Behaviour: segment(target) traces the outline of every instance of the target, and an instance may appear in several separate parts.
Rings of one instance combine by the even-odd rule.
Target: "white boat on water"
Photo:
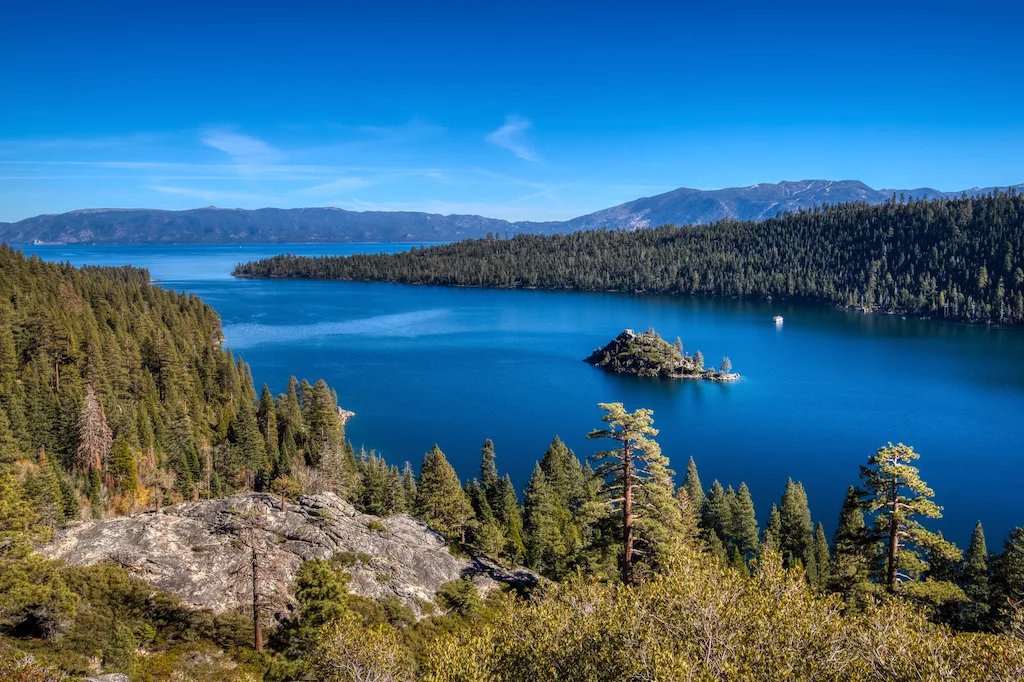
[[[774,321],[777,325],[781,325],[783,322],[783,317],[779,315],[775,315],[773,319]]]

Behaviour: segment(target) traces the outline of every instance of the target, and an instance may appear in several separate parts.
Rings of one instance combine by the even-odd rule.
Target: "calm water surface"
[[[582,458],[596,449],[584,434],[601,424],[596,402],[621,400],[629,409],[652,407],[661,445],[679,471],[692,454],[706,488],[716,478],[735,487],[745,480],[751,488],[762,524],[789,477],[805,482],[814,516],[831,534],[846,487],[857,482],[858,466],[887,441],[911,443],[922,456],[918,464],[946,514],[938,527],[963,546],[976,520],[984,521],[991,549],[999,549],[1007,531],[1024,519],[1024,332],[843,312],[813,305],[705,300],[675,297],[461,289],[383,284],[232,279],[234,263],[284,252],[314,255],[404,250],[412,245],[394,244],[175,246],[25,246],[45,259],[84,264],[131,264],[147,268],[165,287],[197,293],[221,314],[228,345],[251,364],[257,384],[266,382],[275,393],[284,390],[288,376],[324,378],[338,390],[341,405],[357,413],[346,431],[355,444],[378,450],[395,462],[418,462],[436,441],[464,478],[476,475],[483,439],[495,440],[499,465],[521,487],[553,436],[558,433]],[[729,385],[637,379],[606,374],[580,360],[628,326],[639,331],[652,326],[670,340],[680,335],[688,352],[701,349],[709,365],[728,355],[744,379]],[[771,318],[778,313],[786,318],[778,329]]]

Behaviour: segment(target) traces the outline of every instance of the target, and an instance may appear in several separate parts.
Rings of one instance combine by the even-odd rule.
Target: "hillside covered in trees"
[[[148,272],[133,268],[79,268],[27,258],[5,245],[0,255],[0,464],[20,459],[39,495],[50,500],[47,514],[52,525],[71,518],[125,512],[169,502],[219,496],[232,491],[268,487],[274,479],[289,472],[291,458],[302,448],[311,465],[319,461],[325,448],[341,452],[342,426],[334,394],[322,380],[314,386],[292,380],[287,394],[275,400],[266,389],[259,403],[248,366],[221,348],[223,337],[217,313],[196,297],[150,285]],[[278,410],[282,415],[280,427],[275,423]]]
[[[250,277],[292,277],[465,286],[643,292],[760,298],[792,297],[870,311],[895,312],[978,323],[1013,324],[1024,322],[1024,197],[1013,191],[974,198],[896,201],[877,206],[855,203],[816,208],[758,222],[721,221],[707,226],[663,227],[624,232],[599,230],[549,236],[519,235],[511,239],[472,240],[387,255],[362,254],[345,257],[303,257],[284,255],[237,266],[234,275]]]
[[[425,453],[418,474],[348,444],[334,394],[326,384],[290,381],[285,393],[255,392],[247,366],[222,349],[218,317],[203,301],[149,285],[145,271],[46,264],[3,247],[0,263],[0,679],[51,680],[98,671],[129,673],[133,682],[164,680],[380,681],[559,680],[1010,680],[1024,676],[1024,527],[990,549],[979,523],[965,552],[934,530],[942,510],[918,467],[919,453],[902,444],[884,444],[855,472],[833,538],[827,538],[800,483],[789,480],[767,519],[757,520],[747,484],[701,483],[693,456],[679,477],[659,446],[652,412],[607,402],[595,413],[594,452],[581,458],[555,436],[521,494],[501,471],[494,442],[483,443],[479,476],[463,481],[436,444]],[[251,586],[252,609],[219,613],[195,609],[139,579],[134,557],[87,567],[64,566],[34,551],[64,522],[151,510],[169,502],[219,497],[240,489],[270,492],[284,509],[299,496],[332,491],[366,513],[382,517],[365,528],[388,541],[388,516],[409,512],[439,534],[455,554],[488,556],[507,566],[527,566],[548,580],[531,592],[479,595],[469,579],[448,581],[415,612],[396,599],[360,597],[349,592],[350,570],[370,560],[350,551],[304,562],[293,580],[294,606],[278,608],[261,601],[260,546],[246,547],[253,560],[232,568],[236,579]],[[301,547],[301,537],[277,539]]]

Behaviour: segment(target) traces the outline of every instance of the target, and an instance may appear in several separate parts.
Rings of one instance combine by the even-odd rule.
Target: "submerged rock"
[[[59,530],[53,540],[39,549],[43,554],[75,566],[109,562],[118,564],[160,589],[178,594],[187,605],[219,611],[251,608],[252,591],[251,576],[252,546],[257,548],[262,599],[269,610],[287,611],[294,603],[291,591],[294,576],[302,560],[331,559],[344,565],[352,578],[350,586],[354,594],[372,598],[395,596],[420,615],[422,602],[431,602],[443,583],[469,576],[483,595],[505,583],[520,588],[533,586],[539,579],[527,570],[509,570],[486,558],[465,559],[451,554],[441,536],[407,514],[383,518],[358,513],[353,506],[330,492],[305,496],[281,509],[280,500],[264,493],[246,493],[204,502],[177,504],[155,512],[69,525]]]

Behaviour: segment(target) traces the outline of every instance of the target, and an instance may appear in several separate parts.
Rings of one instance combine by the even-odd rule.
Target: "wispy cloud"
[[[151,145],[164,140],[168,135],[155,133],[135,133],[123,135],[88,137],[66,137],[11,140],[0,140],[0,152],[9,153],[22,151],[53,150],[59,151],[100,150],[133,148],[147,145]]]
[[[441,136],[445,133],[447,129],[442,126],[427,122],[414,116],[406,123],[393,126],[382,126],[364,125],[357,128],[359,132],[370,134],[391,142],[409,142]]]
[[[372,183],[365,178],[352,176],[353,177],[344,177],[314,186],[298,190],[296,194],[315,195],[334,195],[348,193],[352,191],[370,186]]]
[[[192,197],[211,202],[237,201],[248,202],[258,202],[262,201],[271,203],[275,201],[275,197],[247,193],[229,192],[185,187],[161,185],[146,185],[147,189],[167,194]]]
[[[502,126],[488,135],[486,141],[509,150],[521,159],[533,162],[538,162],[542,160],[541,156],[536,152],[526,138],[525,132],[532,127],[532,122],[524,117],[509,115]]]
[[[202,138],[204,144],[228,154],[239,166],[260,166],[278,163],[283,160],[283,154],[275,147],[259,139],[246,135],[223,130],[213,129],[206,132]]]

